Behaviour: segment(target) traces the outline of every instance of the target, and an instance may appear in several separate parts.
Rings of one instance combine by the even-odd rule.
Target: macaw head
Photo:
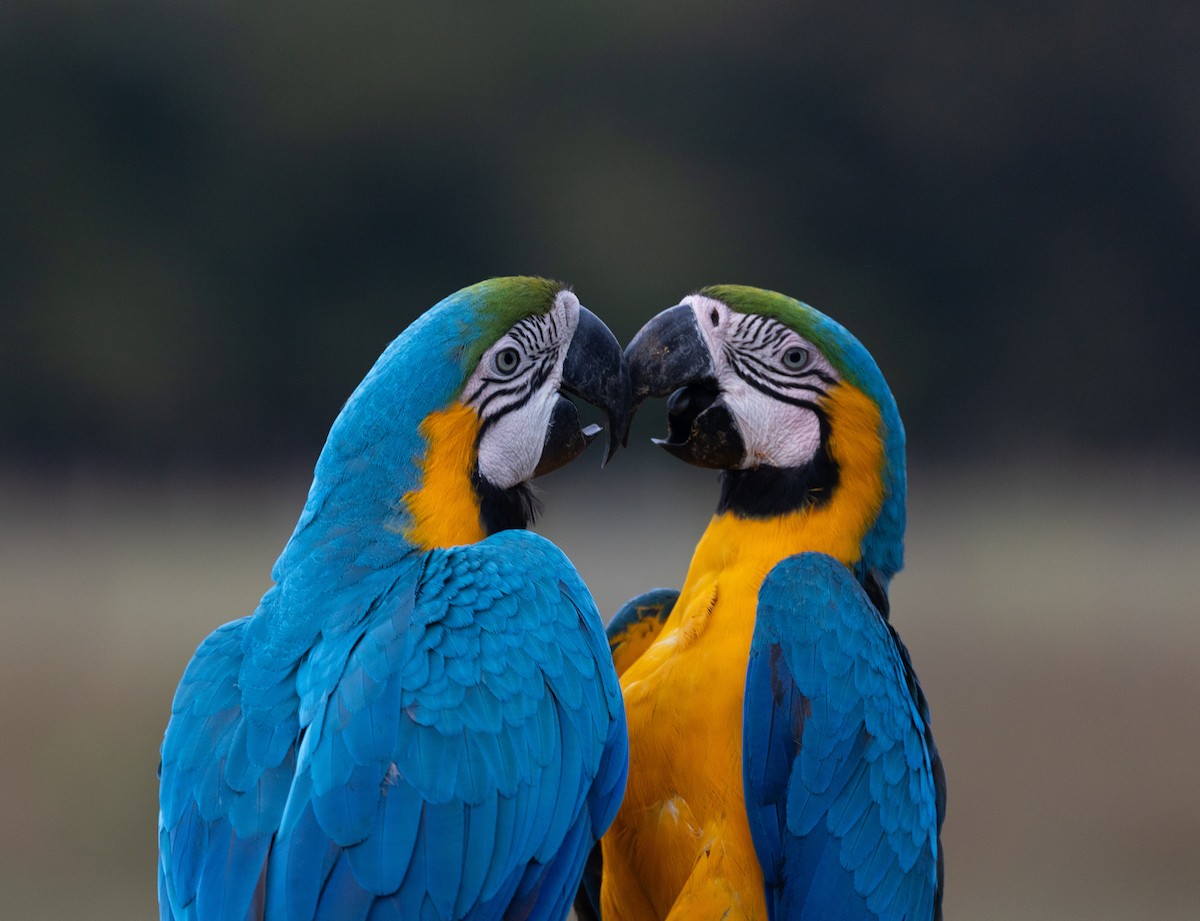
[[[528,481],[575,459],[599,433],[600,426],[583,426],[569,393],[602,409],[609,427],[608,460],[628,422],[630,384],[620,348],[611,331],[562,284],[535,277],[493,278],[457,292],[432,307],[390,344],[344,406],[332,428],[318,462],[306,509],[277,569],[287,570],[289,557],[311,557],[313,548],[340,544],[370,566],[373,546],[386,555],[391,534],[418,550],[472,542],[498,530],[526,526],[533,511]]]
[[[635,407],[648,397],[668,396],[668,437],[655,442],[685,462],[726,471],[719,511],[757,519],[822,510],[828,514],[828,526],[852,530],[859,556],[851,562],[862,579],[872,572],[883,588],[902,564],[906,490],[904,432],[894,398],[873,358],[861,343],[841,325],[806,304],[777,293],[742,285],[705,288],[655,317],[641,329],[627,349]]]

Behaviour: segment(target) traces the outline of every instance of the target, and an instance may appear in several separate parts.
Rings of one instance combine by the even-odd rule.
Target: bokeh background
[[[173,687],[197,642],[218,624],[253,608],[304,498],[309,470],[336,410],[386,342],[439,297],[490,274],[535,273],[563,278],[626,340],[646,318],[703,284],[734,281],[779,289],[834,314],[871,348],[895,389],[909,431],[911,492],[908,570],[895,581],[892,608],[930,697],[950,784],[946,907],[948,919],[1194,917],[1200,912],[1200,398],[1196,353],[1200,343],[1200,7],[1186,2],[989,3],[743,2],[281,3],[11,0],[0,11],[0,918],[154,918],[155,764]],[[544,532],[575,559],[606,614],[642,587],[677,584],[714,501],[715,481],[652,450],[661,409],[641,415],[631,447],[601,476],[590,458],[546,479]]]

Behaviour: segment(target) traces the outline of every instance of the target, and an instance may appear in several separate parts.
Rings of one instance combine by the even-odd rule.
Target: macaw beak
[[[708,341],[699,327],[694,310],[689,305],[681,304],[660,313],[641,328],[624,352],[629,369],[634,411],[645,398],[671,395],[668,401],[668,439],[652,439],[658,445],[680,459],[701,467],[727,469],[740,466],[744,455],[744,444],[716,383],[714,362]]]
[[[577,325],[565,359],[560,389],[600,409],[604,414],[608,430],[608,442],[602,466],[608,462],[627,435],[631,409],[629,375],[618,341],[606,325],[591,311],[581,306]],[[534,476],[539,476],[563,466],[578,457],[602,430],[598,425],[581,426],[577,408],[570,400],[560,395],[553,408],[542,451]]]

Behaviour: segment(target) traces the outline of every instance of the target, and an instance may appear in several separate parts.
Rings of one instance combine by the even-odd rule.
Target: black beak
[[[737,467],[744,457],[744,445],[731,414],[723,402],[715,380],[715,367],[709,345],[690,306],[682,304],[664,311],[653,318],[637,333],[624,354],[629,367],[634,410],[647,397],[671,396],[668,402],[668,438],[653,441],[675,456],[697,466],[724,469]]]
[[[604,412],[608,430],[608,444],[602,466],[610,460],[627,433],[630,415],[630,388],[628,370],[618,342],[607,326],[591,311],[581,306],[578,323],[564,362],[561,390],[578,397]],[[581,427],[577,407],[561,395],[555,404],[535,476],[555,470],[575,459],[600,434],[601,426]]]
[[[624,352],[629,369],[634,411],[648,397],[662,397],[683,386],[712,378],[715,371],[709,347],[698,325],[694,311],[688,305],[680,304],[658,314],[640,329]]]

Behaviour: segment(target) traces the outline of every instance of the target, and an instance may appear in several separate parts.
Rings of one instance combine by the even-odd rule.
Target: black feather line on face
[[[510,329],[510,336],[522,346],[525,353],[535,358],[547,351],[554,348],[559,338],[557,317],[552,313],[543,317],[529,318]]]
[[[519,379],[511,381],[508,385],[489,393],[479,405],[479,412],[481,419],[479,436],[495,422],[507,414],[519,409],[528,403],[532,396],[545,382],[553,371],[554,363],[551,355],[545,355],[536,364],[525,370]],[[516,396],[513,400],[493,412],[488,413],[494,402],[510,396]]]
[[[488,410],[494,402],[508,396],[520,395],[517,400],[493,414],[491,418],[495,418],[522,405],[527,402],[532,391],[527,375],[507,385],[499,387],[488,394],[479,406],[478,413],[485,419],[489,417]]]
[[[775,372],[773,368],[757,360],[734,354],[727,354],[727,363],[737,376],[765,395],[793,405],[806,405],[807,401],[800,402],[776,388],[785,388],[789,390],[801,390],[823,396],[828,392],[822,387],[803,382],[798,379],[810,375],[820,376],[819,372],[804,372],[791,379],[771,379],[764,374],[758,374],[755,370],[755,364],[765,372]]]
[[[490,390],[478,405],[478,411],[481,418],[481,431],[503,415],[520,408],[529,400],[533,392],[543,384],[552,372],[558,352],[558,317],[552,312],[544,316],[527,318],[510,329],[508,335],[517,346],[524,366],[513,374],[499,377],[488,374],[482,378],[473,392],[463,396],[466,401],[475,403],[481,395]],[[489,411],[495,402],[519,394],[517,398],[489,416]]]
[[[797,369],[784,368],[775,363],[778,359],[778,354],[764,358],[752,352],[738,352],[727,347],[726,356],[731,365],[740,365],[749,372],[757,374],[763,381],[776,384],[783,387],[788,387],[801,380],[814,377],[830,385],[836,383],[835,379],[814,366]],[[785,354],[787,348],[779,352]]]
[[[761,340],[761,344],[764,348],[768,348],[785,339],[787,335],[787,328],[780,326],[779,327],[769,330]]]
[[[796,336],[795,331],[776,320],[757,314],[750,314],[735,320],[723,350],[729,363],[747,382],[757,386],[755,375],[768,386],[787,387],[796,379],[814,377],[828,385],[836,384],[836,380],[816,366],[794,370],[779,367],[776,363],[788,342]],[[808,351],[815,347],[806,341],[803,346]]]
[[[774,388],[771,383],[755,376],[738,362],[732,361],[728,363],[735,374],[755,389],[772,398],[788,404],[817,411],[818,407],[811,400],[792,396]],[[826,395],[827,391],[817,386],[796,381],[781,385],[793,390],[801,390],[821,396]]]

